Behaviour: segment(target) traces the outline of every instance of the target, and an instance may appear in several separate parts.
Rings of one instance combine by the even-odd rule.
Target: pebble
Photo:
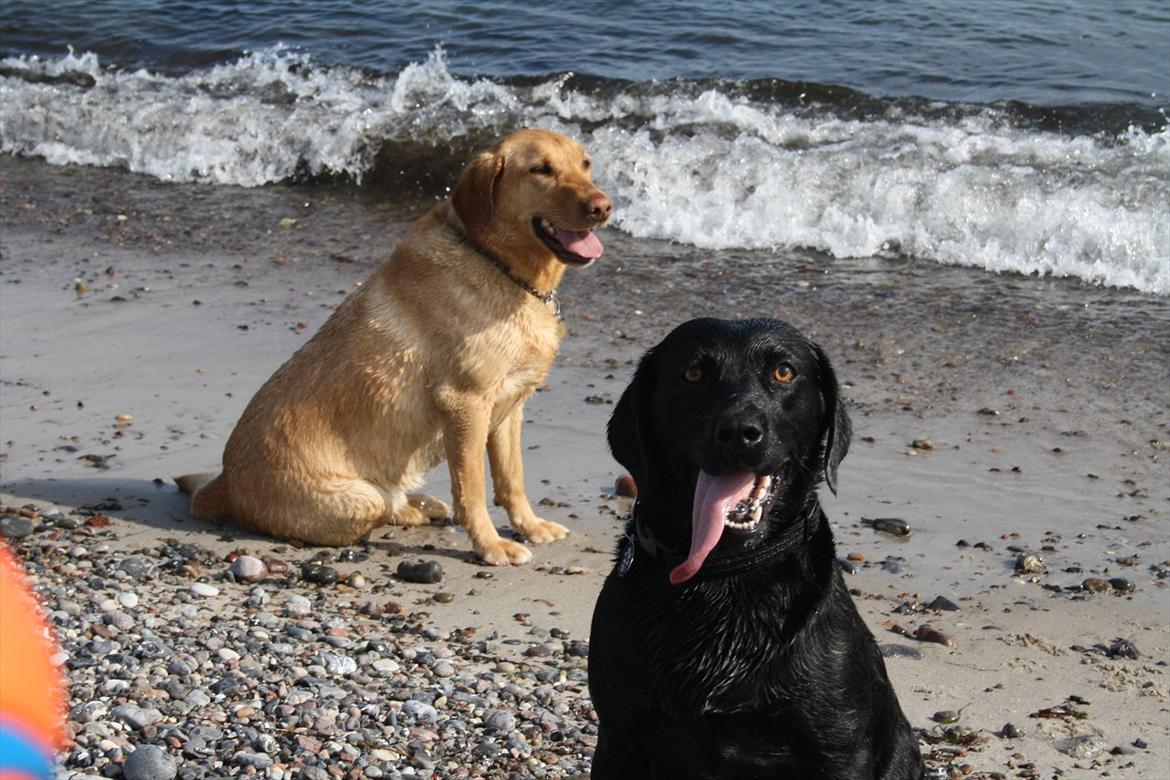
[[[144,708],[132,703],[126,703],[113,708],[109,713],[110,717],[123,722],[135,729],[141,729],[151,725],[162,719],[163,715],[160,710],[152,708]]]
[[[132,609],[138,606],[140,600],[138,594],[131,592],[120,592],[117,597],[117,601],[122,607]]]
[[[1055,746],[1058,751],[1076,759],[1084,760],[1092,758],[1107,748],[1106,743],[1099,737],[1095,735],[1081,735],[1058,741]]]
[[[324,652],[317,656],[318,660],[325,668],[327,672],[333,675],[350,675],[357,671],[357,664],[355,660],[348,656],[334,653]]]
[[[926,605],[927,609],[942,611],[960,611],[960,607],[950,600],[943,596],[939,595]]]
[[[1083,580],[1081,586],[1083,590],[1094,593],[1101,593],[1110,591],[1114,588],[1108,581],[1100,578],[1094,578],[1090,577]]]
[[[516,718],[512,713],[505,710],[495,709],[489,709],[484,713],[483,720],[485,727],[492,728],[499,732],[504,733],[510,732],[516,728]]]
[[[1107,647],[1106,654],[1109,658],[1122,657],[1132,660],[1139,660],[1140,654],[1133,642],[1123,638],[1117,638]]]
[[[1009,722],[1004,724],[1000,732],[1001,736],[1007,739],[1015,739],[1020,737],[1021,733],[1017,727]]]
[[[435,723],[438,719],[438,714],[436,708],[421,701],[412,699],[403,703],[402,710],[405,714],[413,718],[418,722]]]
[[[309,563],[302,567],[301,572],[301,576],[302,580],[312,583],[326,585],[336,583],[340,579],[340,575],[337,569],[320,563]]]
[[[439,603],[443,603],[445,604],[453,602],[455,599],[455,594],[448,592],[438,592],[433,595],[433,600]]]
[[[191,593],[201,597],[213,597],[219,595],[219,589],[209,584],[200,582],[195,582],[190,585],[189,589]]]
[[[941,644],[948,647],[954,647],[955,643],[953,639],[941,631],[923,623],[914,631],[913,636],[920,641]]]
[[[879,645],[879,650],[883,657],[901,657],[916,660],[920,660],[922,656],[919,650],[910,646],[896,643],[886,643]]]
[[[245,582],[256,582],[264,579],[268,574],[268,567],[261,559],[248,555],[240,555],[231,563],[230,570],[232,574],[237,580]]]
[[[124,559],[119,565],[120,570],[124,572],[134,579],[138,580],[143,579],[151,575],[154,571],[156,567],[155,563],[150,559],[143,556],[132,556]]]
[[[870,527],[877,531],[890,534],[896,536],[909,536],[912,530],[906,521],[899,518],[864,518],[860,519],[863,526]]]
[[[1042,573],[1046,571],[1046,566],[1042,557],[1033,553],[1022,553],[1016,558],[1015,565],[1015,572],[1022,574],[1031,574]]]
[[[443,576],[442,567],[436,561],[420,561],[412,563],[404,561],[397,566],[396,575],[401,581],[424,584],[434,584],[440,582]]]
[[[299,594],[293,594],[289,596],[285,606],[286,615],[294,616],[305,616],[311,614],[312,610],[312,604],[307,598]]]
[[[233,755],[232,760],[235,764],[246,767],[251,767],[259,769],[266,769],[272,766],[274,762],[272,758],[266,754],[247,751],[239,751]]]
[[[284,561],[278,558],[271,556],[261,556],[261,560],[265,565],[268,570],[269,574],[277,575],[286,573],[290,571],[290,566]]]
[[[158,746],[149,744],[144,744],[138,746],[128,757],[122,767],[122,777],[126,780],[173,780],[177,774],[177,767],[165,750]]]
[[[15,540],[24,538],[33,532],[38,524],[30,518],[5,516],[0,519],[0,534],[7,538]]]
[[[1132,582],[1127,579],[1120,577],[1115,577],[1108,580],[1109,583],[1113,590],[1119,593],[1124,594],[1130,593],[1134,590],[1134,586]]]
[[[105,614],[105,623],[112,625],[122,631],[130,630],[135,624],[135,619],[130,615],[121,611],[116,610]]]
[[[371,667],[381,675],[388,676],[399,671],[401,667],[399,663],[393,659],[389,658],[381,658],[372,662]]]

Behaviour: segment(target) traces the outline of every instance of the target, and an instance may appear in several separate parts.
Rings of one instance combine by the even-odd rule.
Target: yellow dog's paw
[[[500,566],[504,565],[528,563],[531,559],[532,555],[528,548],[519,543],[503,539],[497,539],[489,543],[476,547],[476,554],[487,563]]]
[[[522,524],[518,523],[512,525],[517,532],[533,544],[544,544],[565,538],[569,534],[569,530],[564,526],[558,523],[537,518]]]
[[[391,518],[391,524],[404,527],[415,527],[430,524],[431,518],[418,508],[412,505],[407,505],[400,508]]]

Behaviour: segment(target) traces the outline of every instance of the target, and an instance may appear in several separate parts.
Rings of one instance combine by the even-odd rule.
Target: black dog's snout
[[[756,410],[726,414],[717,421],[714,432],[715,442],[727,456],[738,457],[754,455],[764,446],[766,431],[766,420],[763,414]]]

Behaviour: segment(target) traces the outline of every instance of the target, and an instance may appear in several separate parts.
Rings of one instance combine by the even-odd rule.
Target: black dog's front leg
[[[629,734],[611,733],[610,729],[603,726],[599,728],[598,743],[594,753],[590,776],[592,780],[645,780],[651,777],[651,760],[636,739],[631,739]]]

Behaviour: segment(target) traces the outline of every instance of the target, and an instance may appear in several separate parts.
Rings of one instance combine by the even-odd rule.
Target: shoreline
[[[64,777],[123,758],[138,741],[167,743],[182,772],[198,769],[175,730],[189,730],[219,704],[194,705],[165,688],[210,689],[218,663],[245,680],[221,698],[227,725],[252,701],[291,700],[276,671],[287,661],[307,672],[293,688],[379,690],[385,709],[355,716],[367,758],[386,750],[364,776],[394,776],[381,768],[465,759],[448,741],[487,743],[469,770],[560,777],[583,771],[591,744],[581,645],[625,507],[608,493],[619,470],[605,450],[603,427],[640,354],[676,323],[694,316],[780,316],[825,346],[843,384],[856,431],[837,499],[821,491],[841,556],[862,556],[846,579],[878,643],[894,647],[886,663],[912,726],[938,735],[930,763],[967,778],[998,772],[1025,777],[1155,777],[1170,761],[1170,713],[1166,673],[1170,650],[1169,562],[1170,301],[1143,293],[897,259],[838,260],[814,253],[712,252],[605,231],[606,254],[594,268],[569,272],[560,292],[570,328],[547,385],[526,407],[529,493],[538,510],[572,528],[570,539],[534,550],[532,566],[490,570],[469,561],[466,539],[457,528],[387,529],[357,563],[331,562],[343,575],[360,569],[367,588],[308,585],[292,574],[264,584],[272,602],[248,606],[249,586],[224,580],[225,554],[242,547],[298,564],[319,552],[191,520],[182,497],[151,480],[216,468],[224,440],[251,394],[388,252],[426,203],[384,202],[355,190],[277,186],[253,190],[165,184],[123,172],[67,169],[0,157],[0,377],[4,388],[0,505],[60,508],[67,522],[51,521],[14,545],[34,568],[72,659],[94,660],[74,671],[73,704],[102,701],[107,714],[71,727],[86,741],[91,761],[72,761]],[[138,641],[145,630],[170,641],[217,626],[224,645],[188,651],[207,680],[167,683],[166,663],[114,666],[93,642]],[[242,724],[276,739],[276,751],[234,745],[214,772],[286,777],[308,759],[296,736],[344,744],[302,718],[289,734],[271,728],[279,717],[267,712]],[[515,714],[563,704],[556,729],[524,717],[503,733],[483,725],[483,706],[442,691],[477,672],[485,698],[508,687],[551,688],[546,705],[519,697],[492,703]],[[177,565],[137,580],[120,569],[125,559],[165,548],[168,537],[209,550],[190,572]],[[441,561],[449,604],[433,600],[434,589],[393,579],[398,561],[421,556]],[[276,616],[266,633],[308,632],[282,661],[248,633],[262,613]],[[131,697],[162,712],[159,722],[136,728],[107,713]],[[439,692],[434,723],[402,711],[407,690]],[[914,532],[902,542],[860,525],[872,516],[905,518]],[[309,672],[320,653],[339,651],[358,660],[357,673]],[[920,642],[890,629],[929,624],[953,638],[955,647]],[[1074,694],[1088,718],[1031,718]],[[1131,591],[1078,591],[1085,578],[1129,580]],[[1029,551],[1043,556],[1046,571],[1017,576],[1016,559]],[[105,503],[111,524],[94,526],[72,510]],[[203,601],[189,592],[193,572],[221,592]],[[943,710],[962,711],[956,734],[930,719]],[[363,603],[398,603],[402,614],[362,614]],[[294,594],[316,602],[310,617],[287,611]],[[959,612],[917,609],[938,595],[959,605]],[[370,671],[379,653],[400,667],[385,677]],[[446,469],[439,467],[426,489],[447,496]],[[135,608],[102,604],[132,590],[140,599]],[[352,644],[329,651],[330,630],[346,631]],[[418,663],[423,645],[456,650]],[[134,687],[103,691],[97,672]],[[1136,660],[1115,649],[1118,638],[1137,648]],[[477,631],[464,643],[450,638],[472,625]],[[997,736],[1009,721],[1022,736]],[[387,651],[352,649],[374,640]],[[249,658],[267,671],[250,677]],[[455,675],[434,674],[443,659]],[[529,750],[508,743],[521,732]]]

